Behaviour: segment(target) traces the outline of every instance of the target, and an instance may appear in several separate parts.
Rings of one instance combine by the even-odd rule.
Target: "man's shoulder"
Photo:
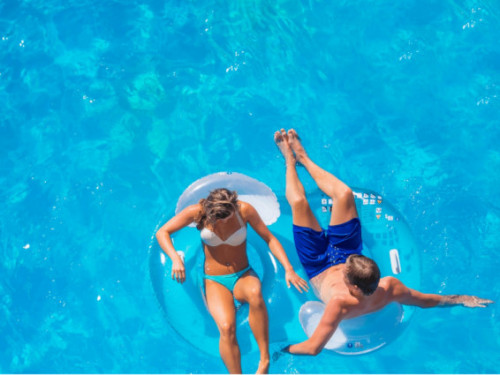
[[[394,301],[398,299],[400,295],[404,294],[407,288],[400,280],[396,278],[391,276],[387,276],[380,280],[379,286],[385,298],[388,298],[387,303]]]
[[[379,286],[384,287],[395,287],[403,284],[402,283],[399,279],[398,279],[392,276],[387,276],[380,279]]]
[[[345,308],[348,307],[353,304],[353,297],[345,293],[338,293],[333,295],[332,295],[331,299],[327,303],[332,306],[337,306],[341,308]]]
[[[344,313],[348,313],[359,308],[363,304],[361,304],[359,299],[354,297],[348,293],[338,293],[340,294],[333,295],[329,302],[330,303],[335,306],[339,309]]]

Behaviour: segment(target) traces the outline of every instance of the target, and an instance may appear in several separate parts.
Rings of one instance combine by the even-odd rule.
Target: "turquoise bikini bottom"
[[[222,275],[209,275],[205,274],[203,278],[214,281],[224,286],[232,293],[235,285],[238,280],[248,271],[253,269],[249,266],[244,269],[238,272],[230,274]]]

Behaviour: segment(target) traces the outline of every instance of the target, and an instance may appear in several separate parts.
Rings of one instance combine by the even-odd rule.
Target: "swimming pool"
[[[36,1],[5,1],[0,6],[0,176],[2,256],[0,262],[0,373],[209,373],[226,372],[219,358],[196,351],[168,326],[156,301],[149,276],[148,249],[156,225],[173,210],[178,196],[194,180],[217,171],[237,171],[261,180],[281,195],[284,187],[283,161],[272,141],[272,132],[281,127],[296,127],[315,161],[330,168],[349,184],[379,191],[405,216],[421,246],[423,291],[473,294],[497,300],[500,289],[495,275],[500,263],[496,255],[500,238],[499,174],[500,40],[500,6],[494,1],[411,1],[403,2],[319,1],[159,2]],[[393,344],[371,354],[354,358],[325,353],[313,358],[283,356],[270,366],[274,373],[495,373],[500,368],[498,306],[483,309],[436,309],[417,312],[407,330]],[[243,371],[252,372],[258,356],[254,352],[243,357]]]

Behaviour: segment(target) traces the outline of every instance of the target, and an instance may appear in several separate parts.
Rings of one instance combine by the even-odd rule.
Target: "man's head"
[[[371,259],[362,255],[350,255],[345,264],[345,277],[350,284],[359,288],[364,295],[370,295],[377,289],[380,278],[380,270],[376,263]]]

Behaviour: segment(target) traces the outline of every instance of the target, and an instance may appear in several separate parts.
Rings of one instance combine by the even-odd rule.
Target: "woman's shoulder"
[[[244,201],[238,200],[238,205],[241,212],[246,211],[244,212],[255,211],[254,205],[253,207],[250,203]]]
[[[238,200],[238,204],[239,212],[243,218],[247,218],[253,214],[254,211],[255,213],[255,209],[250,203]]]
[[[200,203],[195,203],[197,204],[190,205],[184,208],[181,212],[183,214],[194,218],[198,216],[202,209],[202,207]]]

